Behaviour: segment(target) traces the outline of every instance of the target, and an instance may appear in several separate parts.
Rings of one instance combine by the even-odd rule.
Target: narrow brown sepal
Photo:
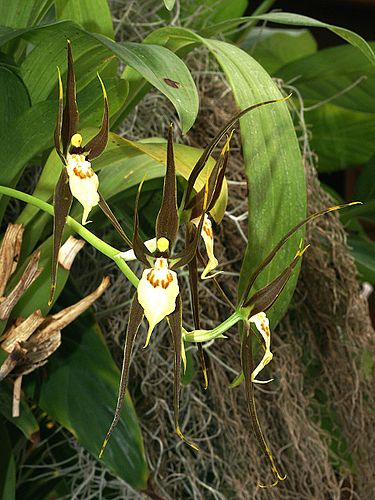
[[[99,455],[99,459],[101,459],[113,431],[118,423],[121,415],[121,411],[127,388],[132,349],[135,341],[136,336],[144,315],[143,309],[138,301],[137,292],[135,292],[132,302],[129,314],[129,318],[125,343],[122,367],[118,396],[114,417],[104,440]]]
[[[139,236],[139,218],[138,211],[140,194],[143,184],[144,180],[143,179],[138,188],[135,202],[134,215],[133,237],[132,246],[135,255],[138,260],[147,266],[151,265],[149,259],[152,259],[153,257]]]
[[[194,330],[200,330],[199,300],[198,287],[198,275],[197,258],[195,254],[194,256],[188,265],[189,275],[189,279],[190,291],[192,306],[194,325]],[[201,370],[203,377],[204,382],[203,386],[205,390],[208,388],[208,372],[204,352],[203,347],[201,343],[197,343],[198,356]],[[189,224],[186,230],[186,244],[189,244],[193,236],[193,235],[189,229]]]
[[[99,191],[99,201],[98,205],[110,222],[120,236],[126,243],[131,249],[132,247],[132,243],[122,228],[121,225],[107,203]]]
[[[101,127],[97,135],[86,144],[84,148],[83,148],[85,152],[88,152],[87,160],[91,161],[99,156],[103,152],[106,147],[108,141],[109,127],[109,117],[108,100],[104,84],[101,78],[98,73],[98,77],[102,88],[103,94],[104,106],[102,122]]]
[[[199,241],[199,239],[201,232],[204,220],[204,212],[201,217],[200,221],[193,238],[191,240],[186,246],[184,250],[179,253],[174,255],[170,262],[171,266],[170,266],[172,270],[177,269],[186,265],[193,259],[197,252]]]
[[[298,251],[292,262],[270,283],[266,286],[259,290],[246,301],[244,305],[246,307],[251,307],[251,315],[255,315],[261,312],[266,312],[274,303],[277,299],[289,280],[293,272],[293,271],[304,252],[309,247],[306,247],[303,251]]]
[[[68,57],[67,79],[66,88],[66,101],[63,113],[61,135],[63,151],[63,156],[66,157],[70,143],[71,137],[77,132],[79,116],[76,99],[76,86],[74,70],[72,53],[70,41],[67,41]]]
[[[61,244],[63,232],[66,221],[72,202],[73,197],[72,196],[69,185],[69,177],[66,168],[64,167],[61,173],[55,188],[54,197],[54,217],[53,240],[52,273],[51,271],[51,290],[48,304],[51,305],[53,301],[56,285],[59,251]]]
[[[172,335],[175,356],[174,354],[174,420],[175,430],[178,436],[191,447],[196,450],[199,449],[197,445],[185,437],[182,433],[179,424],[179,409],[180,395],[181,373],[181,352],[182,330],[182,314],[181,299],[178,295],[176,302],[176,307],[174,312],[167,317],[168,322]]]
[[[242,110],[231,118],[215,136],[208,145],[205,149],[195,165],[189,177],[186,191],[185,200],[185,207],[190,200],[190,196],[194,186],[196,180],[206,164],[210,156],[217,145],[223,137],[229,130],[237,120],[238,120],[247,113],[251,111],[264,105],[283,101],[289,97],[279,99],[275,99],[262,102],[248,107]]]
[[[171,124],[168,131],[167,156],[167,160],[166,173],[164,179],[164,183],[162,204],[157,217],[156,224],[156,235],[157,239],[164,237],[169,241],[169,248],[171,249],[176,237],[179,225],[179,218],[177,204],[176,181],[176,174],[174,158],[173,143],[173,125]]]
[[[253,363],[252,342],[250,334],[251,330],[247,321],[243,323],[244,329],[241,346],[241,360],[245,383],[245,394],[254,433],[267,461],[269,463],[274,479],[274,483],[268,486],[275,487],[279,482],[285,480],[286,476],[279,473],[272,454],[262,431],[257,414],[254,390],[254,384],[251,377],[254,369]],[[259,485],[262,487],[269,487],[267,486]]]
[[[249,278],[247,285],[242,295],[240,303],[242,305],[247,299],[253,285],[260,274],[267,266],[273,259],[278,252],[283,246],[290,238],[294,234],[301,228],[310,222],[322,216],[332,212],[338,210],[361,203],[359,202],[351,202],[351,203],[334,206],[330,207],[326,209],[312,214],[300,222],[286,233],[274,247],[271,251]]]

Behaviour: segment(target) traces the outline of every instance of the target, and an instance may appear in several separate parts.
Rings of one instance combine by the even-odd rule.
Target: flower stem
[[[189,333],[185,334],[184,340],[188,342],[202,342],[209,341],[216,338],[220,337],[230,328],[236,324],[240,320],[245,319],[241,310],[236,310],[225,320],[218,326],[211,330],[199,330]]]
[[[138,286],[139,280],[130,268],[122,258],[117,256],[120,251],[105,242],[91,232],[71,217],[68,215],[66,223],[69,227],[83,238],[90,244],[102,253],[114,261],[130,282],[136,287]],[[51,205],[35,197],[14,189],[3,186],[0,186],[0,194],[6,195],[20,200],[33,205],[53,216],[54,214],[54,207]]]

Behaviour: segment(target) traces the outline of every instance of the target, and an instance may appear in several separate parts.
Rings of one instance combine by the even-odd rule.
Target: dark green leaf
[[[23,433],[26,438],[32,442],[35,442],[38,438],[39,426],[30,408],[23,397],[21,400],[20,405],[20,416],[16,418],[12,418],[12,406],[13,392],[12,385],[5,381],[0,384],[0,412],[10,423],[14,425]]]
[[[0,454],[0,498],[4,500],[15,500],[16,496],[16,464],[12,449],[12,445],[5,425],[0,420],[0,441],[2,450]]]
[[[317,45],[315,40],[309,30],[285,29],[279,29],[263,27],[258,28],[254,27],[246,38],[241,40],[240,46],[260,63],[264,69],[271,74],[275,74],[279,77],[279,68],[293,61],[298,60],[313,53],[317,50]]]
[[[111,14],[107,0],[54,0],[56,12],[56,18],[59,20],[64,20],[66,19],[74,21],[87,30],[93,32],[100,33],[113,39],[114,37]]]
[[[98,327],[87,313],[63,331],[62,345],[46,366],[48,374],[41,385],[39,405],[48,415],[66,428],[75,436],[79,443],[97,457],[103,440],[103,436],[112,419],[118,388],[119,372],[112,359]],[[106,452],[102,460],[114,474],[123,479],[136,489],[144,489],[147,483],[148,473],[142,439],[136,415],[130,399],[126,394],[122,415]]]
[[[362,237],[348,236],[348,245],[355,260],[360,277],[362,281],[367,281],[375,286],[375,243],[368,238]]]
[[[9,131],[9,124],[29,108],[29,98],[26,87],[17,74],[7,67],[0,65],[0,86],[1,90],[0,95],[0,130],[5,133]]]

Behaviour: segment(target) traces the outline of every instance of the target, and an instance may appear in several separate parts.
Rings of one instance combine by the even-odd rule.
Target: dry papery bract
[[[101,296],[109,284],[109,279],[105,276],[96,290],[78,302],[56,313],[44,317],[39,309],[33,312],[26,318],[18,317],[10,320],[4,332],[0,337],[0,348],[9,354],[0,367],[0,381],[6,379],[13,380],[13,398],[12,417],[19,417],[20,407],[22,378],[45,364],[50,356],[57,350],[61,343],[61,331],[92,305],[96,299]],[[35,251],[30,258],[21,277],[6,297],[4,291],[11,276],[16,270],[20,251],[22,243],[23,227],[17,224],[9,224],[0,248],[0,275],[2,280],[0,288],[2,295],[0,301],[1,320],[8,320],[13,308],[22,295],[43,270],[39,265],[40,251]],[[75,257],[83,245],[82,241],[70,236],[60,250],[59,264],[66,269],[70,268]]]

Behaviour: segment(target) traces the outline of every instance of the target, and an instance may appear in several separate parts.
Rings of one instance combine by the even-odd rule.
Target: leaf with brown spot
[[[177,81],[167,78],[163,78],[164,82],[171,87],[177,89],[181,87],[181,84]]]

